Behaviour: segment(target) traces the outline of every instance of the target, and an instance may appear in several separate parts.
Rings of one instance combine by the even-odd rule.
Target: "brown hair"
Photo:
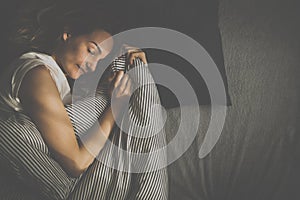
[[[101,29],[106,31],[113,35],[127,29],[126,25],[128,12],[124,18],[124,6],[115,6],[113,1],[91,0],[80,1],[72,0],[27,0],[18,3],[17,10],[16,7],[12,7],[8,10],[9,15],[7,16],[8,22],[2,26],[4,29],[1,39],[3,40],[1,43],[4,50],[0,57],[1,57],[0,73],[9,69],[10,63],[24,53],[31,51],[35,51],[45,53],[51,53],[62,33],[67,30],[74,36],[91,33],[93,30]],[[116,42],[113,49],[117,48]]]
[[[117,30],[118,26],[117,22],[116,15],[113,15],[109,8],[105,7],[101,9],[96,9],[92,6],[81,6],[76,8],[68,6],[59,5],[52,5],[37,11],[21,20],[14,35],[10,38],[12,42],[19,46],[24,46],[24,50],[35,50],[43,52],[47,52],[54,48],[56,41],[61,35],[65,31],[69,32],[73,35],[81,35],[89,33],[97,29],[102,29],[113,35],[119,31]]]

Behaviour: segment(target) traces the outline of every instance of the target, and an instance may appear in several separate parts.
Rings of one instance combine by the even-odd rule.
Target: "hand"
[[[124,74],[124,71],[117,71],[119,72],[115,72],[113,76],[109,78],[111,80],[110,83],[109,93],[114,101],[114,104],[119,108],[117,109],[122,109],[128,101],[132,93],[133,84],[128,74]]]
[[[133,61],[135,58],[139,58],[141,59],[143,63],[147,64],[147,60],[146,55],[142,50],[135,47],[127,46],[129,45],[124,44],[123,47],[123,53],[128,53],[128,58],[129,62],[132,66],[133,62]]]

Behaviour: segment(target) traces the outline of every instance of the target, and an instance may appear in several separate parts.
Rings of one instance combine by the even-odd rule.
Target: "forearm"
[[[98,120],[98,124],[97,121],[88,131],[88,132],[80,137],[79,146],[79,151],[78,162],[80,167],[79,169],[79,173],[81,173],[93,162],[95,158],[103,148],[114,126],[115,122],[115,116],[120,116],[121,112],[121,107],[116,105],[116,106],[113,114],[111,106],[108,107],[103,114]]]
[[[113,116],[111,107],[108,107],[101,117],[98,120],[98,124],[97,122],[88,130],[86,134],[81,135],[79,143],[79,154],[77,157],[78,160],[76,161],[80,167],[79,166],[79,171],[84,171],[94,160],[104,146],[114,125],[115,121]]]

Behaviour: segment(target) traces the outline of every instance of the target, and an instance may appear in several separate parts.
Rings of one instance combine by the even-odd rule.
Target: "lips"
[[[82,67],[78,64],[76,64],[77,67],[82,73],[83,74],[88,72]]]

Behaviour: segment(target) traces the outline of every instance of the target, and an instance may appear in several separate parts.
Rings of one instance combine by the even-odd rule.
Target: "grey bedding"
[[[200,106],[202,117],[200,121],[201,125],[196,138],[191,146],[182,157],[168,167],[170,190],[170,199],[175,200],[207,199],[222,200],[284,200],[300,200],[300,141],[300,83],[299,79],[300,71],[299,65],[300,61],[299,53],[300,49],[299,43],[300,23],[299,12],[300,4],[296,1],[290,0],[286,1],[256,0],[251,1],[229,0],[222,0],[220,4],[220,27],[230,96],[232,101],[232,106],[228,107],[227,117],[220,139],[209,155],[203,159],[199,159],[197,156],[209,118],[209,106]],[[166,127],[168,139],[172,139],[178,120],[178,107],[168,111],[169,117]],[[192,115],[185,121],[193,121],[193,107],[187,107]]]
[[[201,199],[206,200],[216,199],[221,200],[235,200],[259,199],[263,200],[276,199],[298,199],[299,195],[296,191],[297,183],[299,187],[299,172],[294,161],[294,143],[295,139],[291,130],[278,129],[276,130],[259,119],[255,120],[252,118],[255,113],[244,113],[234,105],[228,108],[228,113],[226,122],[220,138],[209,155],[202,159],[198,157],[199,150],[203,141],[207,129],[210,116],[210,106],[200,106],[201,119],[200,122],[200,127],[195,138],[187,151],[177,160],[168,166],[169,183],[170,191],[170,199],[175,200]],[[180,108],[168,109],[168,119],[165,127],[167,136],[169,143],[177,133],[177,129],[180,122]],[[188,118],[183,119],[184,123],[185,135],[197,122],[194,120],[197,113],[194,106],[186,106],[181,109],[187,110],[190,114]],[[245,125],[239,118],[247,119],[248,125]],[[256,121],[256,125],[252,124]]]

